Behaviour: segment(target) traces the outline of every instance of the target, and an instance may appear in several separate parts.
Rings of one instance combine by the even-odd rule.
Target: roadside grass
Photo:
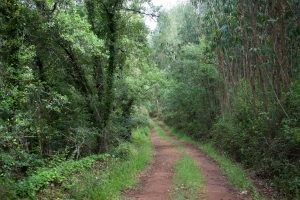
[[[248,178],[245,172],[241,166],[231,160],[226,154],[218,152],[213,146],[212,143],[206,143],[198,142],[194,140],[189,136],[183,133],[165,125],[164,125],[169,131],[169,132],[178,138],[188,143],[190,143],[202,150],[204,152],[211,158],[217,162],[224,175],[226,176],[230,184],[241,191],[245,191],[251,195],[253,200],[263,200],[264,198],[259,194],[251,180]]]
[[[6,199],[89,199],[102,200],[109,199],[109,200],[121,198],[121,193],[124,189],[132,187],[137,183],[137,175],[150,161],[152,157],[152,145],[150,141],[149,128],[145,127],[133,130],[131,139],[131,143],[121,143],[113,152],[89,156],[78,160],[70,160],[64,161],[52,167],[47,167],[41,168],[29,176],[14,184],[15,198],[3,198]]]
[[[116,158],[112,159],[106,167],[105,169],[99,169],[96,173],[91,171],[86,171],[83,175],[79,177],[74,185],[70,191],[70,198],[75,199],[105,200],[117,199],[121,199],[121,193],[124,189],[134,187],[137,183],[137,173],[144,169],[146,165],[150,162],[152,154],[152,144],[151,146],[149,135],[145,134],[145,132],[149,132],[149,129],[141,128],[134,131],[132,135],[132,144],[127,144],[127,148],[122,148],[128,156],[124,159]]]
[[[184,200],[188,199],[191,200],[202,199],[202,198],[204,194],[203,188],[204,180],[203,175],[202,175],[200,170],[195,161],[185,154],[183,157],[176,162],[175,167],[175,172],[173,178],[173,183],[175,187],[174,191],[172,195],[172,199],[177,200]]]

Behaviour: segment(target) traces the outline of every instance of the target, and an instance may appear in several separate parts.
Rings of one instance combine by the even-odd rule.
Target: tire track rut
[[[134,189],[124,192],[125,199],[140,200],[166,200],[170,198],[172,187],[172,178],[174,173],[173,169],[176,161],[180,158],[181,154],[177,150],[175,144],[169,142],[160,138],[157,134],[153,128],[151,131],[151,140],[154,147],[153,163],[150,166],[150,168],[140,175],[140,182],[138,187]]]

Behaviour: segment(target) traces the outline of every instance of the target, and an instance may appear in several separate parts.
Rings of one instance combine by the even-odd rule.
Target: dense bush
[[[149,129],[145,126],[136,129],[134,129],[131,138],[131,143],[127,142],[123,142],[115,148],[109,153],[89,156],[78,160],[64,160],[61,156],[57,156],[47,163],[48,167],[42,167],[34,170],[26,177],[20,180],[16,181],[2,177],[0,179],[0,199],[16,199],[20,198],[25,199],[29,198],[32,199],[36,199],[39,193],[43,192],[50,184],[63,189],[63,191],[71,190],[71,193],[76,192],[72,190],[77,187],[75,184],[82,185],[76,182],[78,177],[89,174],[87,182],[95,181],[99,182],[101,180],[95,178],[91,173],[94,169],[96,173],[101,173],[105,170],[108,169],[106,165],[114,166],[115,170],[132,170],[130,177],[133,179],[129,181],[134,182],[134,173],[146,164],[150,158],[151,149],[149,141]],[[124,164],[124,169],[118,169],[118,163]],[[119,185],[126,185],[120,182]],[[129,164],[131,168],[126,168]],[[66,191],[63,195],[68,195]],[[114,192],[120,192],[118,189]],[[141,153],[137,151],[142,150]],[[136,168],[134,171],[132,167]]]
[[[17,183],[16,187],[18,196],[23,198],[27,197],[34,198],[36,197],[37,192],[47,185],[51,183],[59,184],[77,172],[81,173],[80,172],[87,168],[91,167],[95,161],[99,160],[100,161],[104,161],[110,157],[111,156],[107,154],[97,155],[87,157],[77,161],[75,160],[68,160],[61,163],[51,168],[40,168],[35,171],[30,175]]]
[[[129,188],[133,186],[137,183],[137,173],[144,169],[151,159],[151,147],[149,135],[146,134],[150,131],[147,127],[141,127],[137,129],[134,129],[131,138],[132,143],[128,143],[120,146],[115,153],[122,157],[113,157],[107,164],[106,168],[101,168],[95,172],[87,171],[80,175],[79,179],[76,180],[74,185],[70,189],[70,198],[79,200],[84,199],[121,199],[121,193],[125,188]]]
[[[283,115],[281,110],[277,110],[275,107],[267,113],[263,112],[261,107],[259,111],[260,115],[257,119],[252,111],[252,106],[246,93],[241,93],[234,97],[235,103],[233,104],[231,113],[220,117],[214,125],[212,137],[215,142],[215,145],[224,150],[246,166],[255,169],[258,176],[265,178],[272,179],[274,184],[281,190],[297,196],[299,193],[300,176],[299,171],[300,165],[298,152],[300,147],[299,133],[299,121],[297,117],[298,113],[293,102],[296,101],[300,93],[297,94],[297,86],[293,86],[286,99],[294,98],[292,102],[286,101],[286,107],[293,109],[287,110],[289,118]]]
[[[300,14],[294,11],[299,9],[299,4],[292,0],[284,1],[273,1],[269,0],[255,1],[209,1],[193,0],[162,13],[158,21],[158,27],[154,35],[154,58],[159,67],[165,71],[170,83],[170,88],[160,87],[160,94],[158,101],[161,106],[160,110],[164,111],[163,119],[173,127],[178,128],[200,140],[211,139],[220,151],[224,151],[237,161],[241,162],[244,167],[254,169],[257,175],[274,185],[289,199],[298,199],[300,191],[299,177],[300,147],[300,69],[299,44],[299,27],[297,23]]]
[[[0,165],[1,195],[9,191],[16,191],[10,183],[22,181],[18,184],[18,192],[22,195],[34,196],[35,192],[50,181],[60,181],[60,176],[67,173],[63,168],[69,167],[75,170],[80,167],[75,160],[95,154],[111,151],[125,141],[130,142],[132,128],[147,124],[147,111],[140,112],[140,108],[145,101],[151,101],[152,92],[151,85],[152,78],[159,74],[152,71],[157,68],[148,60],[149,50],[147,38],[148,31],[141,16],[132,11],[140,12],[145,5],[145,1],[117,0],[105,0],[100,2],[96,0],[77,1],[43,0],[0,0],[0,141]],[[127,146],[119,147],[119,154],[127,154],[126,150]],[[66,162],[67,167],[60,167],[52,166],[62,161]]]

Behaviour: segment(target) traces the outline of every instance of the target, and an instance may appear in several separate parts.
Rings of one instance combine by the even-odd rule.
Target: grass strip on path
[[[177,150],[182,153],[182,157],[177,161],[175,165],[175,169],[173,179],[173,187],[172,199],[177,200],[187,200],[185,199],[192,200],[203,199],[204,193],[203,188],[204,183],[204,179],[200,168],[194,160],[189,156],[187,154],[184,147],[178,143],[168,136],[162,128],[160,122],[154,122],[153,125],[158,135],[163,139],[171,143],[172,144],[176,145]]]
[[[185,200],[187,199],[192,200],[201,199],[202,196],[203,198],[203,189],[204,179],[198,166],[194,160],[185,154],[183,157],[176,162],[175,167],[175,173],[173,179],[173,183],[175,187],[174,191],[172,196],[174,200]]]
[[[263,200],[264,198],[259,194],[251,180],[248,178],[245,172],[241,166],[234,162],[224,154],[219,152],[215,149],[211,143],[204,143],[198,142],[194,140],[189,136],[165,125],[171,134],[173,134],[177,138],[182,140],[188,143],[192,144],[200,149],[205,153],[211,158],[217,162],[224,175],[226,176],[230,184],[241,191],[248,192],[250,192],[251,196],[252,196],[253,200]]]

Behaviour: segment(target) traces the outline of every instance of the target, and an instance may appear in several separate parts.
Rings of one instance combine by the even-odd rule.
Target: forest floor
[[[209,158],[197,148],[189,144],[179,140],[172,136],[168,130],[164,127],[161,128],[165,137],[161,137],[157,130],[151,129],[151,140],[154,147],[153,160],[148,169],[143,172],[140,176],[140,180],[139,184],[136,188],[125,191],[124,194],[125,199],[154,200],[164,200],[172,198],[175,189],[172,183],[172,178],[174,174],[174,168],[177,160],[182,157],[184,152],[195,161],[202,173],[204,178],[203,194],[199,194],[199,198],[195,199],[218,200],[235,200],[248,199],[250,198],[242,195],[228,184],[225,176],[223,176],[217,164]],[[189,199],[188,197],[183,199]]]

